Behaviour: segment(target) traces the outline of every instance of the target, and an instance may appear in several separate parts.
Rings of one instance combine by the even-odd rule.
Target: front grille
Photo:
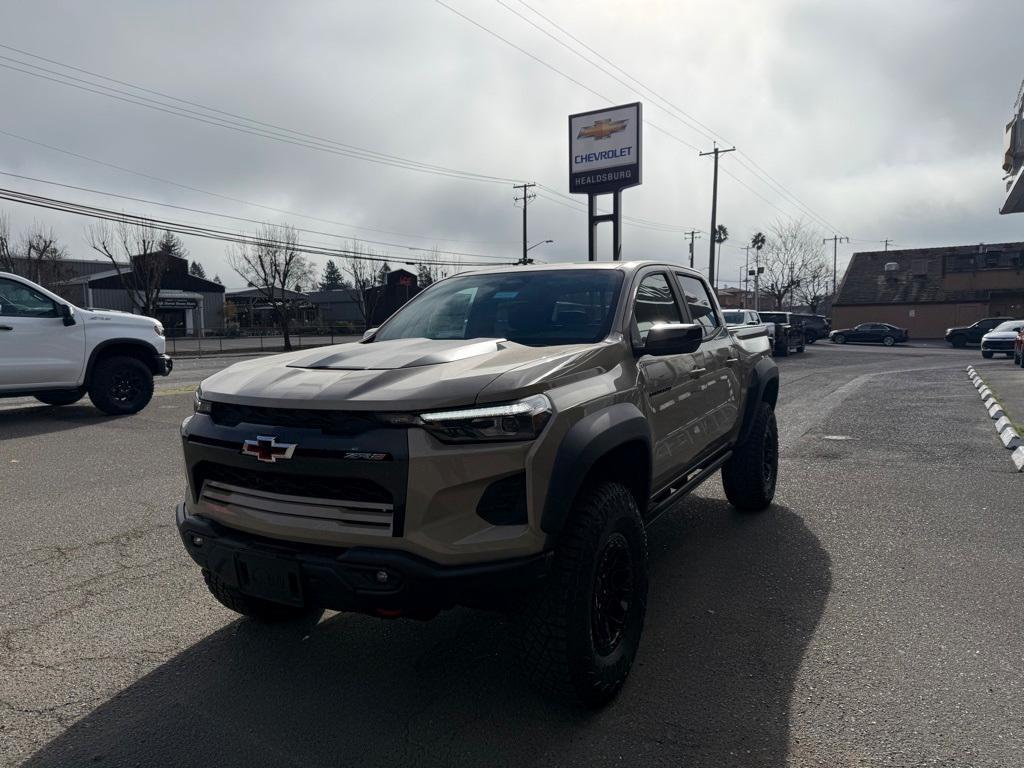
[[[393,534],[394,512],[392,504],[359,502],[345,499],[316,498],[305,495],[300,496],[262,491],[215,481],[207,480],[202,487],[201,501],[209,506],[231,515],[255,512],[286,516],[330,520],[336,523],[338,531],[370,535],[389,536]]]
[[[984,342],[983,347],[989,350],[993,350],[1014,351],[1014,340],[989,340]]]
[[[194,488],[203,489],[205,483],[209,481],[255,491],[305,498],[340,500],[361,503],[394,504],[394,499],[389,491],[373,481],[361,478],[298,475],[264,470],[243,469],[201,460],[194,468]]]
[[[214,401],[211,405],[211,418],[217,425],[234,427],[241,423],[271,426],[321,430],[324,434],[349,436],[360,434],[374,428],[381,428],[382,424],[369,415],[355,412],[303,409],[290,409],[270,408],[233,404]]]

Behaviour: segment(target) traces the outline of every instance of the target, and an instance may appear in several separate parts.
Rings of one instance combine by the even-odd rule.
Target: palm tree
[[[718,249],[717,264],[715,272],[715,290],[717,290],[718,277],[720,269],[721,244],[727,240],[729,236],[727,226],[718,224],[714,233],[714,242],[718,243]]]
[[[755,275],[760,266],[760,253],[766,243],[765,235],[759,231],[753,235],[751,242],[751,246],[755,251],[756,255],[755,266]],[[757,294],[758,282],[757,277],[755,277],[755,310],[758,309],[759,302]]]

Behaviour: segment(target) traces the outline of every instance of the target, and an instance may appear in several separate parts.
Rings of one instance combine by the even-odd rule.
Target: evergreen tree
[[[330,290],[336,290],[345,286],[345,280],[340,270],[333,260],[328,260],[324,269],[320,283],[320,289],[325,291]]]
[[[223,285],[222,281],[219,275],[215,275],[213,279],[214,282],[218,284]]]
[[[189,254],[188,250],[184,245],[181,239],[175,234],[168,230],[165,230],[160,239],[158,244],[158,248],[160,252],[170,256],[181,258],[187,258]]]
[[[205,270],[201,263],[197,261],[192,261],[189,268],[189,274],[196,277],[202,278],[206,278]]]

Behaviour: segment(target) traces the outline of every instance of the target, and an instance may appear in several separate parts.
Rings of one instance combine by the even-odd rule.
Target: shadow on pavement
[[[112,421],[122,417],[114,417],[104,414],[90,404],[87,399],[73,405],[65,406],[49,406],[35,403],[26,405],[22,408],[0,411],[0,435],[6,438],[31,437]]]
[[[645,637],[631,678],[617,700],[600,712],[581,712],[540,698],[523,684],[507,656],[502,618],[458,609],[425,624],[338,614],[324,621],[305,639],[298,630],[268,629],[245,620],[236,621],[181,653],[92,712],[34,755],[27,766],[302,765],[596,765],[779,766],[786,764],[791,696],[804,652],[823,611],[830,586],[830,559],[799,517],[781,506],[761,516],[739,516],[719,500],[692,498],[682,508],[650,529],[652,582]]]

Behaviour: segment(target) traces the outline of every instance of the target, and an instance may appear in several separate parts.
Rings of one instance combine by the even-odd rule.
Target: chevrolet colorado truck
[[[388,617],[429,618],[456,604],[513,614],[514,644],[525,673],[542,691],[594,707],[612,698],[625,681],[639,647],[648,590],[647,541],[649,527],[680,498],[719,471],[731,505],[747,513],[768,509],[776,488],[778,445],[774,411],[780,382],[764,328],[729,330],[705,278],[690,269],[648,261],[534,266],[458,274],[431,285],[358,343],[294,352],[235,364],[203,381],[195,394],[194,413],[180,425],[188,488],[175,516],[181,538],[216,600],[235,611],[262,621],[315,621],[324,608]]]
[[[77,308],[59,296],[18,275],[0,272],[0,397],[32,396],[47,405],[60,406],[75,403],[87,394],[96,407],[110,415],[134,414],[144,408],[152,397],[154,375],[169,375],[174,363],[165,353],[164,331],[160,322],[152,318],[120,312]]]

